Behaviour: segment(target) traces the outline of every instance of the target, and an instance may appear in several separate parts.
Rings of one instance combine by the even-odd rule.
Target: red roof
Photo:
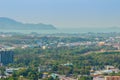
[[[120,76],[107,76],[106,75],[105,80],[120,80]]]

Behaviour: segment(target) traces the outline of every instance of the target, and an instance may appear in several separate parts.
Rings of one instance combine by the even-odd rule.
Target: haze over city
[[[0,80],[120,80],[120,0],[0,0]]]
[[[88,28],[88,27],[91,28],[97,27],[95,28],[102,27],[111,27],[115,26],[119,27],[120,25],[119,20],[120,22],[120,9],[119,11],[120,5],[120,0],[0,0],[0,17],[6,17],[14,19],[21,22],[28,23],[42,23],[55,25],[58,28],[83,28],[81,27]]]

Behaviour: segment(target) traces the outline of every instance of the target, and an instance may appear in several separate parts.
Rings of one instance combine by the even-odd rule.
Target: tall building
[[[13,57],[14,53],[15,52],[11,51],[3,50],[5,51],[0,51],[0,63],[3,65],[5,65],[13,62]]]

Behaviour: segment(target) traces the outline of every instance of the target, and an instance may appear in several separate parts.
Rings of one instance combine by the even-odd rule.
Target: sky
[[[52,24],[56,26],[58,28],[79,28],[86,27],[84,28],[91,27],[107,27],[120,26],[120,0],[0,0],[0,17],[6,17],[14,19],[21,22],[28,23],[39,23]]]

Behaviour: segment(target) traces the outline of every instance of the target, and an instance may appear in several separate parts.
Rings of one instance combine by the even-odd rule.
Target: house
[[[120,76],[105,76],[105,79],[103,80],[120,80]]]

